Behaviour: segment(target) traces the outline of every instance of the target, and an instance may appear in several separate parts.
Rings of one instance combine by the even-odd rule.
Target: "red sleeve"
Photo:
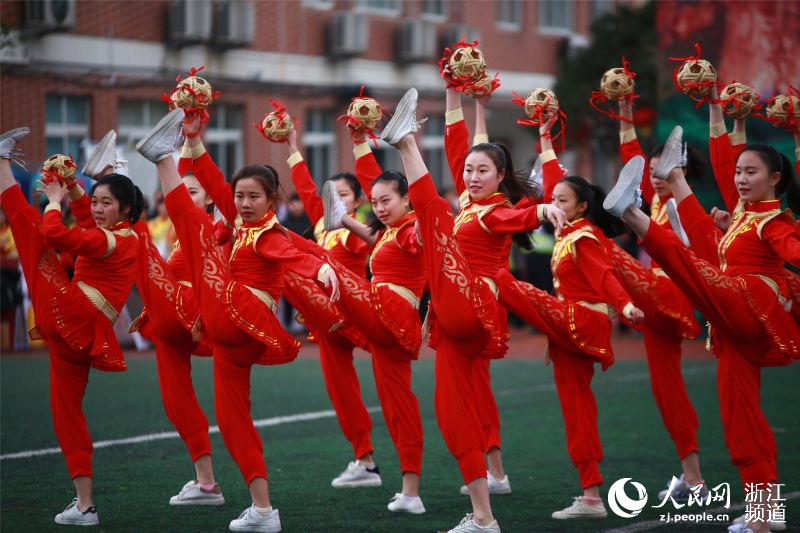
[[[445,151],[452,178],[456,188],[457,195],[460,196],[466,189],[463,178],[464,169],[466,156],[470,148],[468,136],[469,136],[465,121],[463,119],[445,126]]]
[[[43,218],[43,229],[47,238],[61,250],[77,256],[84,256],[94,258],[102,258],[108,253],[109,243],[107,233],[99,228],[89,229],[82,229],[78,227],[68,228],[62,223],[62,214],[60,210],[53,209],[44,213]]]
[[[261,234],[256,244],[256,252],[263,257],[280,263],[289,270],[305,278],[315,279],[324,262],[310,253],[299,250],[287,235],[279,228],[273,228]]]
[[[553,191],[555,186],[562,177],[562,171],[557,158],[554,152],[548,157],[553,157],[542,164],[543,186],[543,201],[547,203],[551,202]],[[543,153],[540,157],[544,157]]]
[[[291,167],[291,179],[302,202],[313,228],[324,215],[323,203],[317,192],[317,187],[304,160],[301,159]]]
[[[580,238],[575,241],[576,263],[579,269],[583,274],[601,294],[605,302],[610,303],[622,314],[625,305],[632,301],[616,277],[613,268],[609,262],[599,242],[590,238]]]
[[[533,206],[522,209],[517,209],[512,207],[498,206],[485,215],[481,220],[489,230],[496,234],[510,234],[532,230],[538,227],[540,223],[538,216],[538,206]]]
[[[370,247],[366,242],[351,231],[348,236],[345,242],[345,248],[350,252],[356,255],[365,255],[369,253]]]
[[[765,224],[761,232],[762,239],[766,241],[775,253],[779,256],[786,262],[796,267],[800,267],[800,234],[797,227],[790,217],[779,215]]]
[[[70,207],[73,214],[74,215],[79,226],[86,229],[96,228],[97,227],[96,223],[91,214],[91,200],[88,194],[84,193],[79,199],[70,202]]]
[[[220,246],[221,246],[230,241],[233,235],[233,227],[226,224],[221,220],[214,225],[214,230],[215,242]]]
[[[208,152],[206,152],[193,161],[193,172],[195,176],[214,202],[216,206],[229,223],[233,223],[237,219],[238,213],[235,206],[233,196],[233,192],[230,185],[225,179],[224,175],[216,165]]]
[[[328,251],[313,241],[305,238],[298,234],[290,230],[287,230],[292,243],[299,251],[313,255],[325,261],[327,260]]]
[[[181,176],[183,176],[188,173],[193,171],[193,159],[190,157],[186,157],[180,156],[178,163],[178,171]]]
[[[371,188],[373,182],[383,171],[371,150],[355,158],[355,174],[362,188],[366,195],[368,201],[371,201]]]
[[[739,195],[736,189],[734,182],[736,163],[738,156],[743,150],[746,145],[738,145],[734,148],[731,144],[729,134],[726,132],[717,137],[709,137],[709,152],[712,169],[717,185],[728,211],[732,213],[738,203]]]
[[[403,250],[414,256],[422,255],[422,247],[419,242],[414,224],[409,223],[409,224],[401,229],[395,237],[398,243]]]
[[[723,233],[715,225],[712,217],[707,214],[705,210],[694,195],[690,195],[678,204],[678,211],[681,221],[690,243],[692,251],[700,258],[719,267],[718,245]]]
[[[619,151],[620,159],[626,164],[629,160],[638,155],[645,159],[645,169],[642,181],[642,195],[644,200],[648,205],[652,205],[652,202],[655,192],[649,179],[649,160],[643,151],[637,137],[627,142],[620,143]]]

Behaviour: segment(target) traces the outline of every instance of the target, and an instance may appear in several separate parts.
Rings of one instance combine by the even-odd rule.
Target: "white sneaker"
[[[417,131],[422,123],[428,119],[416,120],[416,111],[418,96],[418,91],[414,88],[410,88],[404,95],[399,102],[390,121],[384,127],[381,134],[381,138],[389,144],[394,146],[406,135]]]
[[[688,236],[682,226],[681,220],[677,208],[677,203],[674,198],[670,198],[667,202],[666,207],[668,219],[673,230],[687,248],[690,246]]]
[[[100,140],[80,173],[93,178],[101,173],[108,167],[114,168],[116,163],[116,140],[117,136],[115,130],[111,130]]]
[[[597,505],[590,505],[583,502],[583,496],[575,497],[572,505],[562,510],[552,513],[552,519],[570,519],[593,518],[607,518],[607,512],[602,501]]]
[[[95,506],[90,506],[87,510],[82,512],[78,508],[78,501],[75,497],[70,504],[64,511],[55,516],[55,523],[63,525],[91,526],[99,524],[98,514]]]
[[[493,520],[490,524],[483,526],[474,521],[472,513],[468,513],[457,526],[447,531],[447,533],[500,533],[500,527],[496,520]]]
[[[682,142],[683,129],[678,125],[673,128],[664,146],[663,150],[653,171],[653,176],[657,179],[666,180],[672,170],[677,167],[684,167],[687,163],[687,145]]]
[[[687,503],[691,496],[696,500],[704,500],[708,494],[708,489],[703,481],[699,485],[692,486],[685,482],[682,474],[679,478],[673,477],[668,484],[666,489],[660,491],[658,495],[659,501],[663,501],[669,495],[675,501],[679,503]]]
[[[30,129],[26,127],[19,128],[16,128],[3,133],[0,136],[0,158],[11,159],[14,154],[12,153],[15,147],[17,142],[26,136],[30,133]]]
[[[324,213],[323,222],[325,231],[330,231],[344,227],[341,220],[347,213],[345,204],[341,199],[338,194],[336,183],[332,180],[328,180],[323,184],[322,195]]]
[[[178,494],[170,498],[169,505],[222,505],[226,502],[217,483],[212,490],[204,490],[197,480],[191,480],[185,484]]]
[[[252,505],[244,510],[237,519],[232,520],[229,525],[229,530],[233,532],[248,532],[277,533],[281,532],[281,524],[278,510],[273,508],[269,514],[265,516],[262,515],[256,510],[254,505]]]
[[[372,487],[377,486],[381,486],[382,482],[379,470],[376,465],[370,470],[360,459],[349,463],[346,469],[336,478],[332,481],[331,485],[335,488]]]
[[[182,124],[185,114],[182,108],[176,108],[163,117],[151,131],[142,139],[136,144],[136,150],[144,157],[150,161],[155,163],[172,155],[181,138],[181,130]]]
[[[396,493],[392,498],[387,506],[389,511],[398,512],[405,512],[413,514],[422,514],[426,512],[425,508],[420,497],[418,496],[413,497],[404,495],[400,493]]]
[[[123,157],[117,157],[114,166],[114,172],[121,175],[125,176],[130,177],[130,173],[128,164],[129,162]]]
[[[487,471],[487,482],[490,494],[511,494],[511,490],[510,483],[507,475],[500,479],[495,478],[491,473]],[[464,495],[469,495],[469,490],[466,485],[462,485],[459,492]]]
[[[735,524],[728,526],[727,531],[729,533],[754,533],[752,529],[749,528],[742,524],[735,523]]]
[[[637,155],[632,158],[623,166],[616,184],[608,194],[603,203],[603,208],[614,216],[621,218],[625,210],[629,207],[634,206],[638,208],[641,206],[641,195],[640,186],[642,179],[645,166],[645,161],[643,157]]]
[[[785,520],[783,521],[768,521],[768,526],[770,531],[786,531],[788,527]],[[731,528],[738,525],[743,527],[746,523],[745,520],[746,516],[744,514],[734,519],[733,524],[729,527],[729,531],[732,531]],[[741,532],[745,533],[746,529]],[[733,533],[737,533],[734,530]]]

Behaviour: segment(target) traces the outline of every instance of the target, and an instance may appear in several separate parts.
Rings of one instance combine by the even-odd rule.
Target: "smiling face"
[[[392,225],[402,218],[410,210],[410,201],[408,195],[402,196],[398,192],[396,183],[383,181],[375,184],[372,188],[372,204],[373,212],[383,225]]]
[[[194,206],[203,210],[206,210],[208,206],[213,202],[195,176],[188,174],[182,177],[182,180],[192,199]]]
[[[102,228],[110,228],[122,220],[126,217],[130,209],[126,208],[122,213],[120,210],[120,202],[112,195],[109,185],[98,185],[93,192],[91,202],[91,209],[92,215],[97,225]]]
[[[504,177],[505,171],[501,170],[499,171],[493,160],[484,152],[471,152],[466,158],[463,177],[465,185],[472,200],[480,200],[498,192],[500,184]]]
[[[755,202],[776,199],[775,188],[782,175],[778,172],[770,172],[768,166],[757,152],[745,150],[739,157],[737,161],[734,182],[741,199],[746,202]]]
[[[554,186],[552,204],[563,211],[570,222],[583,217],[588,206],[587,202],[580,202],[576,193],[572,187],[566,182],[560,182]]]
[[[236,183],[234,194],[234,203],[239,215],[245,223],[255,222],[263,218],[272,206],[272,201],[259,179],[246,177],[239,179]]]

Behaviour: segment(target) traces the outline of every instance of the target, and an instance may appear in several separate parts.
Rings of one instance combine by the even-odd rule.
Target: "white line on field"
[[[93,443],[93,448],[96,449],[170,439],[179,438],[179,434],[175,430],[155,433],[145,434],[126,438],[97,441]],[[257,427],[268,427],[291,423],[336,417],[334,410],[320,411],[255,420],[253,424]],[[0,461],[19,459],[26,459],[40,456],[57,454],[61,453],[60,448],[54,447],[9,453],[0,455]],[[502,390],[496,392],[496,396],[504,396],[532,392],[555,390],[555,385],[550,382],[536,385]],[[613,382],[622,382],[643,381],[649,379],[649,375],[646,371],[627,375],[617,375],[608,379]],[[714,367],[696,367],[683,369],[684,375],[706,372]],[[209,434],[219,433],[219,426],[210,426]],[[381,408],[378,406],[367,408],[370,413],[380,412]]]
[[[647,531],[669,525],[677,525],[673,523],[669,524],[659,520],[649,520],[632,524],[624,527],[605,530],[601,533],[633,533],[643,531]],[[710,509],[697,510],[703,512],[711,514],[726,514],[730,511],[735,511],[745,509],[746,503],[732,504],[729,508],[721,507]],[[786,501],[800,498],[800,491],[784,494],[783,497]],[[694,514],[687,511],[688,512],[683,514]],[[730,517],[731,521],[735,518]]]
[[[291,423],[335,417],[336,413],[332,410],[321,411],[274,417],[252,421],[256,427],[268,427]],[[179,433],[172,431],[153,433],[124,438],[98,441],[93,443],[93,449],[105,448],[116,446],[141,443],[168,439],[179,438]],[[0,455],[0,460],[21,459],[61,453],[60,447],[34,450],[28,450]],[[219,433],[219,426],[209,426],[209,434]],[[377,406],[366,409],[371,413],[380,412],[381,408]]]

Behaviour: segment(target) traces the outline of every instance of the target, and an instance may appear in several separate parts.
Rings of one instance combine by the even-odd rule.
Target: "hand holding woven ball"
[[[383,115],[382,109],[375,99],[367,97],[358,97],[353,99],[348,108],[346,116],[350,125],[354,130],[363,131],[371,131],[377,127]]]
[[[691,59],[684,62],[678,71],[676,77],[677,84],[683,93],[693,97],[699,98],[705,96],[709,93],[711,87],[717,79],[717,73],[714,67],[709,61],[702,59]]]
[[[294,129],[294,122],[291,116],[284,111],[273,111],[266,115],[261,124],[261,130],[265,137],[274,142],[285,142]]]
[[[482,97],[492,92],[493,88],[493,82],[491,77],[486,72],[483,76],[464,90],[464,94],[471,97]]]
[[[213,99],[213,91],[210,83],[203,78],[198,76],[193,75],[181,80],[180,80],[172,94],[170,95],[170,99],[174,108],[180,107],[186,110],[205,109],[210,105]]]
[[[55,154],[43,162],[41,172],[44,181],[57,181],[62,184],[69,184],[75,181],[77,166],[72,157],[61,154]]]
[[[800,98],[792,94],[788,95],[778,95],[771,100],[768,105],[766,111],[767,118],[775,125],[781,127],[791,126],[800,122]]]
[[[725,87],[720,93],[719,98],[725,114],[733,118],[744,118],[751,114],[758,100],[758,96],[753,88],[738,82],[733,82]]]
[[[524,109],[526,113],[531,119],[545,121],[558,112],[559,108],[559,104],[555,94],[550,89],[537,88],[532,91],[525,101]]]
[[[603,74],[600,84],[600,91],[610,100],[620,100],[634,91],[634,82],[633,78],[629,76],[625,69],[619,67],[610,69]]]
[[[451,55],[448,64],[450,72],[455,78],[469,79],[474,82],[479,80],[486,75],[486,63],[483,54],[477,47],[471,46],[464,46],[455,49]]]

